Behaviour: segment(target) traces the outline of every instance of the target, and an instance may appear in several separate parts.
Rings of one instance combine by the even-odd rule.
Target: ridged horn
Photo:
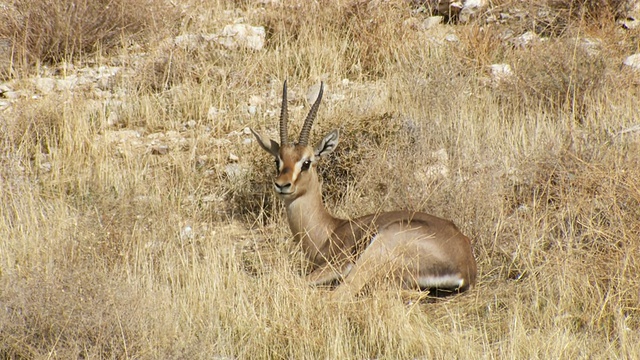
[[[284,146],[287,142],[288,133],[287,132],[288,115],[287,106],[287,81],[285,80],[284,82],[282,100],[280,119],[280,144]]]
[[[316,100],[312,106],[306,118],[303,126],[301,130],[299,139],[298,144],[305,146],[307,145],[309,135],[313,122],[314,121],[322,98],[323,92],[323,82],[321,82],[319,92]]]

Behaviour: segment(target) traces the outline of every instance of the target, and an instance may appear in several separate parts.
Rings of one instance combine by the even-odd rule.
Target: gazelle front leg
[[[350,271],[343,281],[331,294],[331,300],[339,302],[347,302],[357,296],[367,283],[378,277],[379,272],[379,268],[360,263],[360,259],[355,265],[351,267]]]
[[[378,279],[382,279],[388,276],[394,276],[396,268],[396,263],[392,260],[394,257],[392,249],[384,245],[385,241],[373,241],[380,238],[384,235],[378,234],[372,241],[370,245],[357,260],[354,265],[349,267],[349,272],[345,275],[344,282],[332,293],[331,298],[336,301],[347,301],[357,295],[364,287],[367,284]]]
[[[340,270],[334,265],[330,263],[326,263],[320,267],[316,269],[306,276],[307,282],[314,286],[328,285],[337,280],[341,280],[348,275],[353,265],[352,263],[348,263],[343,266]]]

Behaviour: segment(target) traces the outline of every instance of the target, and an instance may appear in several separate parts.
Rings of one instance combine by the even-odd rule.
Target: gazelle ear
[[[250,128],[251,131],[262,148],[266,151],[271,154],[275,157],[279,157],[279,146],[280,146],[276,141],[269,139],[264,138],[252,129]]]
[[[321,142],[316,145],[314,152],[316,156],[321,157],[329,154],[337,147],[339,140],[339,130],[335,129],[330,133],[323,138]]]

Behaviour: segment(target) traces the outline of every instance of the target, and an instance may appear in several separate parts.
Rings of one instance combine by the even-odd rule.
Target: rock
[[[444,17],[442,16],[430,16],[423,21],[421,26],[423,30],[427,30],[432,28],[444,22]]]
[[[4,84],[0,84],[0,95],[4,94],[4,93],[13,91],[13,88],[7,83],[2,83]]]
[[[21,96],[21,92],[17,91],[8,91],[2,93],[2,97],[12,100],[13,99],[17,99]]]
[[[135,139],[140,139],[141,135],[138,131],[134,130],[128,130],[124,130],[112,131],[107,131],[100,137],[104,139],[107,143],[119,143],[130,142]]]
[[[239,157],[233,153],[229,153],[228,160],[231,162],[237,162],[239,161]]]
[[[602,42],[600,39],[588,38],[584,38],[580,39],[580,45],[583,50],[590,56],[597,56],[600,52]]]
[[[467,0],[463,1],[462,8],[458,16],[461,23],[466,23],[470,21],[475,15],[484,9],[488,6],[488,0]]]
[[[466,23],[480,11],[488,6],[488,0],[431,0],[430,2],[432,3],[430,7],[436,10],[436,13],[452,19],[456,19],[462,23]]]
[[[497,85],[502,82],[509,80],[513,76],[513,72],[511,67],[509,64],[505,64],[501,63],[502,64],[494,64],[490,65],[490,69],[493,85]]]
[[[258,27],[252,26],[245,24],[234,24],[225,26],[218,39],[218,43],[230,49],[242,48],[246,48],[258,51],[262,49],[264,46],[266,34],[265,28],[260,26]]]
[[[459,40],[458,36],[456,34],[450,33],[445,36],[444,40],[448,42],[458,42]]]
[[[265,102],[265,101],[261,96],[253,95],[249,97],[249,106],[255,107],[256,109],[262,106]]]
[[[241,166],[241,165],[237,163],[234,163],[226,165],[224,170],[226,175],[230,178],[232,179],[236,179],[242,177],[247,171],[247,169]]]
[[[52,92],[56,89],[56,83],[57,83],[55,79],[46,77],[41,77],[37,78],[33,78],[32,81],[37,91],[44,95],[48,94]]]
[[[225,200],[219,196],[215,195],[206,195],[202,197],[201,200],[203,203],[222,202]]]
[[[632,16],[630,16],[623,19],[620,19],[615,22],[623,28],[628,30],[632,30],[637,28],[640,27],[640,20]]]
[[[214,34],[182,34],[164,42],[168,43],[167,44],[179,47],[185,49],[195,49],[202,48],[208,45],[209,43],[218,37]]]
[[[621,2],[624,4],[618,4],[617,24],[621,26],[625,29],[630,30],[636,29],[640,27],[640,0],[625,0]]]
[[[450,173],[449,164],[449,157],[447,152],[445,148],[438,150],[431,153],[431,158],[432,164],[426,167],[425,171],[418,171],[415,175],[417,179],[425,184],[429,184],[438,179],[444,179],[448,178]]]
[[[151,147],[151,154],[156,155],[165,155],[169,152],[169,148],[167,145],[159,144],[161,145],[156,145]]]
[[[75,75],[70,75],[62,79],[57,79],[56,84],[56,90],[61,91],[70,91],[75,87],[77,82],[78,82],[78,77]]]
[[[539,36],[534,32],[532,31],[528,31],[523,34],[511,40],[512,43],[515,47],[524,48],[531,45],[535,42],[539,40]]]
[[[52,166],[51,162],[42,162],[39,167],[42,172],[46,173],[51,171],[52,167]]]
[[[309,88],[306,94],[306,99],[309,104],[313,104],[316,100],[318,96],[320,91],[321,84],[320,82],[315,84],[310,87]],[[325,84],[324,87],[323,91],[326,93],[327,88]]]
[[[192,227],[188,225],[182,228],[180,232],[180,239],[184,241],[185,240],[189,240],[193,239],[194,236]]]
[[[224,111],[220,110],[215,107],[210,107],[207,113],[207,120],[214,121],[219,119],[220,115],[224,113]]]
[[[111,111],[108,116],[107,119],[107,125],[112,127],[117,125],[120,121],[120,118],[117,112],[113,111]]]
[[[633,55],[629,56],[623,61],[623,65],[624,65],[630,68],[635,71],[640,71],[640,53],[638,53]]]

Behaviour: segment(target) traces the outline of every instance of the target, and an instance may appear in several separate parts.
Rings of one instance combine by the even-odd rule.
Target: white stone
[[[225,112],[214,107],[210,107],[207,113],[207,119],[211,121],[218,120],[219,116]]]
[[[463,2],[463,5],[459,15],[459,21],[463,23],[467,23],[472,17],[480,11],[488,6],[487,0],[467,0]]]
[[[232,24],[224,27],[217,41],[222,45],[230,49],[242,48],[246,48],[258,51],[263,49],[266,36],[265,28],[261,26],[257,27],[245,24]]]
[[[595,56],[599,54],[600,52],[601,45],[602,41],[600,39],[588,38],[583,38],[579,41],[581,46],[589,56]]]
[[[193,237],[193,231],[192,227],[187,225],[182,228],[180,232],[180,236],[181,240],[192,239]]]
[[[107,118],[107,125],[110,126],[114,126],[118,124],[120,122],[120,118],[117,112],[113,111],[111,112],[110,112]]]
[[[21,95],[21,93],[17,91],[7,91],[2,93],[2,96],[7,99],[16,99],[20,97]]]
[[[636,71],[640,71],[640,53],[638,53],[627,57],[623,62],[624,65],[627,66]]]
[[[321,83],[317,83],[309,87],[309,88],[306,94],[306,98],[307,102],[311,104],[315,102],[318,96],[320,91]],[[326,93],[326,85],[324,85],[324,90]]]
[[[0,84],[0,94],[13,91],[13,88],[7,83],[2,83],[4,84]]]
[[[266,102],[264,100],[261,96],[253,95],[249,97],[249,104],[257,107],[262,105]]]
[[[50,78],[44,77],[46,78],[39,77],[41,78],[36,78],[32,79],[33,82],[37,90],[41,93],[46,95],[54,91],[56,87],[56,80],[52,78]]]
[[[628,30],[632,30],[637,28],[640,27],[640,20],[637,19],[633,17],[626,17],[628,18],[621,19],[617,21],[617,24]]]
[[[56,89],[60,91],[70,91],[75,87],[77,82],[78,82],[78,79],[76,75],[70,75],[65,78],[56,80]]]
[[[539,40],[539,36],[534,32],[532,31],[528,31],[523,34],[513,39],[512,42],[514,46],[523,48],[533,44],[535,42]]]
[[[225,174],[230,178],[239,178],[244,175],[247,171],[247,169],[243,167],[236,163],[232,163],[225,166]]]
[[[508,64],[504,64],[494,64],[490,65],[490,68],[492,79],[495,83],[501,82],[510,79],[513,74],[512,67]]]
[[[458,36],[456,34],[450,33],[451,34],[447,34],[444,39],[449,42],[458,42],[459,40]]]
[[[151,154],[156,155],[165,155],[169,152],[169,148],[167,145],[161,144],[160,145],[152,146],[151,149]]]
[[[442,23],[445,17],[441,16],[431,16],[427,18],[422,22],[422,29],[427,30],[432,28]]]

